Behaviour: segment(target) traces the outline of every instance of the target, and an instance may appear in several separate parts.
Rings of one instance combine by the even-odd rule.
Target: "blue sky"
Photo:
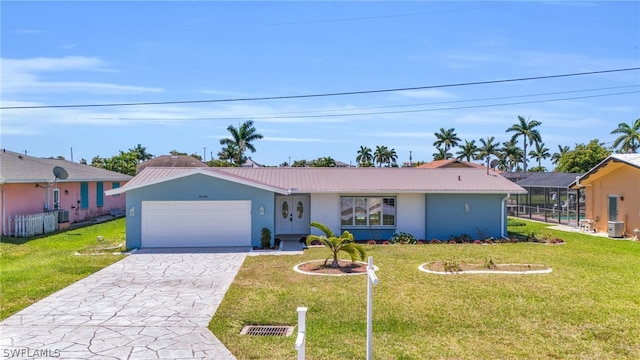
[[[509,2],[433,1],[394,2],[172,2],[158,1],[126,2],[23,2],[1,1],[1,107],[152,102],[284,96],[418,87],[640,67],[640,2]],[[109,157],[142,143],[155,156],[174,150],[215,157],[227,127],[251,119],[264,138],[255,143],[258,152],[250,154],[255,161],[268,165],[296,160],[330,156],[339,161],[355,163],[358,147],[383,145],[396,150],[400,161],[433,159],[435,134],[441,127],[454,128],[461,139],[476,140],[493,136],[502,143],[512,136],[504,131],[517,121],[517,115],[543,122],[539,129],[546,147],[553,153],[559,145],[574,146],[597,138],[609,144],[617,137],[609,133],[621,122],[631,123],[640,116],[640,70],[614,73],[494,84],[299,99],[110,107],[1,109],[1,147],[39,157],[61,156],[74,160]]]

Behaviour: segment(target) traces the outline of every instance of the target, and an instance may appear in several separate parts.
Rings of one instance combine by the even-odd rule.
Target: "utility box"
[[[608,224],[608,236],[612,238],[619,238],[623,237],[624,229],[624,222],[622,221],[609,221]]]
[[[64,223],[69,222],[69,211],[67,210],[58,210],[58,223]]]

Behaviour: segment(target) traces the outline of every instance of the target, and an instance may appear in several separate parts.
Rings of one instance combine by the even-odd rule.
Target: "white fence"
[[[13,224],[13,236],[18,237],[29,237],[55,231],[58,229],[58,211],[53,211],[45,213],[25,215],[17,215],[12,218]]]

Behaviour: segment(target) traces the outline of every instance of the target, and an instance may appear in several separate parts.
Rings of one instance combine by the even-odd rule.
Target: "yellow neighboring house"
[[[592,231],[608,233],[609,237],[637,237],[639,231],[633,231],[640,228],[640,154],[613,154],[576,180],[570,188],[575,189],[585,189],[585,215]]]

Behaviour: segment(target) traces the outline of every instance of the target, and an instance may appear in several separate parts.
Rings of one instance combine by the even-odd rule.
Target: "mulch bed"
[[[323,266],[325,260],[320,260],[308,262],[298,266],[298,269],[305,272],[323,274],[342,274],[365,273],[367,272],[367,263],[353,262],[346,260],[340,260],[338,261],[340,268],[332,268],[330,267],[333,260],[329,259],[327,262],[326,266]]]
[[[495,266],[491,268],[487,268],[484,264],[474,264],[460,263],[459,265],[461,269],[460,271],[472,271],[476,270],[489,271],[497,271],[495,272],[504,271],[527,271],[546,270],[549,268],[543,265],[537,264],[495,264]],[[432,262],[424,267],[432,271],[441,272],[445,272],[444,261],[435,261],[437,262]]]

